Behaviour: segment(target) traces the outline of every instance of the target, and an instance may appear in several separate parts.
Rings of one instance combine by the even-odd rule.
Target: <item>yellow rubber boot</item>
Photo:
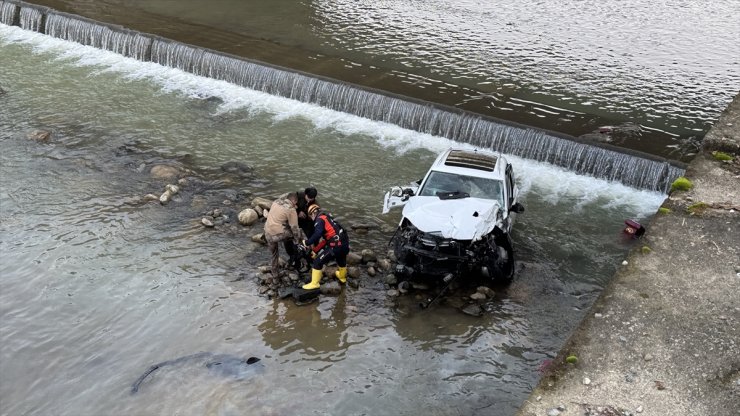
[[[305,290],[309,290],[318,289],[320,286],[320,281],[322,277],[322,270],[312,269],[311,282],[304,285],[301,287]]]
[[[347,268],[345,267],[339,267],[337,271],[335,271],[335,277],[342,283],[346,283]]]

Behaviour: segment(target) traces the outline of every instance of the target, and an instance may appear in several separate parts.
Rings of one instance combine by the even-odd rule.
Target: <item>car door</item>
[[[506,232],[510,232],[517,214],[524,211],[524,207],[518,203],[519,191],[515,181],[512,165],[508,164],[506,168],[505,189],[505,195],[507,207],[504,209],[505,213],[504,225]]]
[[[393,208],[405,205],[410,199],[416,195],[421,181],[413,182],[406,186],[393,186],[384,196],[383,209],[382,213],[385,214],[389,212]]]

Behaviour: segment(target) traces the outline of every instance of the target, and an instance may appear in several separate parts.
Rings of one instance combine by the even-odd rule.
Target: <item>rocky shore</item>
[[[570,415],[605,416],[648,415],[737,416],[740,411],[740,96],[738,94],[704,139],[702,152],[691,162],[685,174],[686,187],[674,189],[649,224],[640,244],[630,252],[611,282],[553,361],[544,367],[540,382],[518,412],[518,416],[565,416]]]
[[[205,171],[192,166],[189,155],[164,155],[133,141],[115,149],[115,158],[129,171],[144,178],[151,186],[149,193],[124,197],[125,205],[141,208],[159,206],[169,211],[174,222],[180,220],[196,222],[203,232],[226,233],[244,240],[247,261],[231,281],[252,281],[259,294],[271,299],[278,298],[284,289],[297,288],[308,282],[309,274],[290,266],[287,254],[281,249],[280,265],[283,272],[279,280],[272,277],[263,230],[265,220],[274,199],[285,195],[270,194],[270,184],[248,165],[239,161],[228,162],[215,169]],[[395,261],[392,251],[387,250],[387,243],[393,230],[360,218],[346,220],[352,243],[352,250],[348,256],[348,286],[356,290],[364,287],[371,288],[389,300],[402,296],[411,296],[420,301],[427,301],[435,296],[440,288],[412,282],[399,282],[393,272]],[[444,297],[447,302],[466,314],[476,316],[483,315],[487,304],[493,301],[496,293],[482,281],[481,285],[460,287],[454,296]],[[337,296],[343,288],[334,277],[335,263],[331,262],[323,268],[321,295]],[[26,138],[44,145],[54,146],[62,143],[53,130],[37,129],[26,133]],[[368,243],[373,241],[387,242],[382,245]],[[448,295],[458,288],[453,285]],[[374,234],[372,238],[364,238],[370,234]]]

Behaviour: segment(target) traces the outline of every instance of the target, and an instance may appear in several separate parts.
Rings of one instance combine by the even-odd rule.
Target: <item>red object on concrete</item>
[[[635,221],[630,219],[625,220],[625,226],[624,232],[631,235],[635,237],[639,237],[643,235],[645,231],[645,229],[642,225]]]

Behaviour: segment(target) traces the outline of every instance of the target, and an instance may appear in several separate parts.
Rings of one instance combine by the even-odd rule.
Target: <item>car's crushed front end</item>
[[[396,275],[407,280],[419,276],[469,275],[481,271],[495,280],[507,282],[513,278],[514,270],[513,246],[510,235],[514,215],[524,209],[517,201],[518,191],[515,186],[511,165],[503,158],[490,152],[450,149],[440,155],[423,179],[406,187],[394,187],[384,198],[384,213],[389,211],[392,207],[403,206],[403,216],[390,243],[397,260]]]
[[[482,270],[487,272],[496,280],[509,279],[513,270],[511,244],[508,234],[503,230],[498,204],[488,204],[484,201],[468,200],[446,206],[446,211],[438,211],[433,203],[421,203],[418,210],[408,207],[404,211],[404,218],[393,237],[391,243],[397,262],[396,274],[403,277],[409,277],[421,275],[440,276],[450,273],[457,275],[468,274]],[[434,212],[442,213],[441,218],[435,218]],[[428,231],[433,223],[435,231]]]

